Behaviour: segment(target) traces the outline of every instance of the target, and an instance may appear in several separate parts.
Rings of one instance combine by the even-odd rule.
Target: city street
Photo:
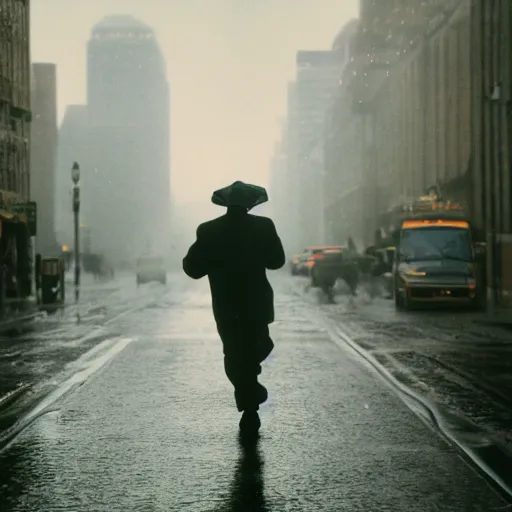
[[[168,289],[154,285],[137,289],[134,276],[128,273],[107,282],[96,281],[89,275],[83,275],[80,303],[75,305],[71,300],[67,307],[50,315],[43,312],[33,321],[17,323],[15,328],[3,333],[0,337],[0,429],[5,430],[12,426],[23,412],[30,408],[32,404],[43,397],[76,371],[75,361],[102,343],[107,343],[117,336],[116,325],[127,315],[142,308],[165,304],[165,295]],[[68,289],[72,292],[72,286],[68,285]]]
[[[449,408],[453,413],[467,418],[484,429],[499,443],[512,441],[512,338],[511,331],[499,326],[488,326],[479,322],[484,314],[460,309],[432,308],[428,310],[404,312],[396,311],[393,301],[377,297],[371,299],[362,286],[355,301],[343,293],[338,294],[335,305],[322,304],[322,294],[316,290],[308,289],[306,281],[301,279],[287,280],[289,289],[317,308],[341,330],[343,335],[372,356],[401,382],[444,408]]]
[[[277,321],[271,328],[277,347],[264,366],[261,380],[269,389],[270,400],[261,407],[262,429],[258,446],[238,446],[238,413],[234,405],[232,389],[223,372],[222,351],[212,318],[207,281],[194,282],[181,275],[171,275],[167,287],[152,285],[138,289],[129,280],[108,298],[106,307],[78,325],[63,320],[12,343],[10,350],[29,348],[26,369],[39,374],[37,386],[47,392],[24,397],[25,405],[1,452],[0,510],[7,512],[94,511],[422,511],[480,511],[507,510],[507,501],[483,476],[455,442],[449,442],[439,427],[419,412],[351,345],[354,340],[376,356],[381,352],[419,354],[429,338],[440,346],[460,330],[448,320],[444,324],[429,312],[423,321],[395,317],[388,304],[357,299],[351,306],[345,296],[331,309],[318,303],[313,293],[302,290],[300,282],[280,273],[274,276]],[[485,341],[488,332],[496,333],[490,342],[501,349],[508,337],[500,331],[473,327]],[[421,380],[431,394],[448,393],[443,383]],[[395,358],[417,376],[416,356]],[[68,363],[55,373],[48,368],[65,352]],[[471,335],[467,345],[476,350],[477,334]],[[490,444],[483,438],[474,447]]]
[[[89,2],[0,0],[0,512],[465,512],[512,511],[512,211],[511,106],[512,2],[505,0],[388,1],[358,0],[315,2],[216,2],[216,10],[199,10],[194,2],[130,2]]]

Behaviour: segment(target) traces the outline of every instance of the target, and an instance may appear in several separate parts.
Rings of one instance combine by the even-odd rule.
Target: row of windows
[[[3,140],[0,140],[0,189],[19,193],[23,196],[26,195],[28,184],[28,155],[29,151],[28,144],[20,144],[14,145]]]
[[[29,111],[30,99],[29,87],[30,79],[30,61],[28,36],[29,30],[28,7],[25,2],[0,0],[0,75],[3,95],[11,99],[15,105]]]

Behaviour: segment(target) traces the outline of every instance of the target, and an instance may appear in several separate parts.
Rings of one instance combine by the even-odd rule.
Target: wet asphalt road
[[[84,275],[80,304],[72,303],[65,309],[50,315],[43,313],[35,320],[17,325],[17,327],[1,333],[0,338],[0,431],[7,429],[13,425],[19,416],[71,375],[77,371],[76,361],[104,342],[121,335],[124,329],[122,320],[133,312],[157,305],[165,304],[168,289],[154,283],[138,290],[134,276],[128,273],[107,282],[97,282],[88,275]],[[178,279],[171,283],[175,291],[187,284]],[[10,402],[13,395],[18,397],[15,403]],[[0,435],[0,448],[3,439]]]
[[[484,431],[498,443],[505,444],[512,458],[512,331],[500,327],[483,325],[474,321],[480,316],[470,311],[443,308],[406,312],[396,312],[393,301],[377,298],[370,298],[362,288],[355,301],[343,294],[339,294],[334,305],[323,304],[321,293],[315,290],[305,290],[305,282],[298,279],[287,279],[284,284],[290,292],[298,295],[338,325],[362,348],[371,354],[402,383],[454,414],[466,418]]]
[[[49,408],[28,427],[0,455],[0,511],[36,512],[65,511],[342,511],[502,511],[505,504],[488,485],[454,450],[405,406],[369,368],[348,351],[332,343],[321,322],[312,320],[304,300],[277,282],[277,321],[272,330],[277,349],[265,364],[261,380],[270,390],[270,401],[261,408],[262,434],[258,446],[242,450],[237,443],[238,418],[230,386],[223,373],[221,349],[212,321],[207,284],[190,282],[161,296],[158,300],[116,321],[102,351],[100,346],[81,374],[69,383],[69,393],[43,404]]]

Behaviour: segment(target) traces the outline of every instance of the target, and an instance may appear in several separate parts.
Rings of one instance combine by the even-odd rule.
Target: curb
[[[511,330],[512,328],[512,322],[504,320],[500,321],[501,320],[483,319],[475,319],[474,318],[473,323],[481,325],[492,326],[498,327]]]
[[[455,416],[447,412],[442,412],[438,406],[406,386],[399,381],[367,351],[362,348],[329,319],[325,316],[324,322],[327,332],[335,344],[344,348],[348,347],[373,368],[387,385],[392,388],[407,407],[423,419],[428,420],[441,435],[464,456],[465,460],[491,481],[500,493],[508,502],[512,504],[512,474],[509,470],[512,465],[512,455],[508,454],[506,450],[495,444],[488,442],[475,448],[457,438],[454,427],[450,425],[449,416]],[[480,435],[481,439],[487,440],[486,434],[468,420],[457,417],[457,421],[461,426],[464,422],[467,431]],[[418,411],[418,405],[422,411]]]
[[[0,412],[1,412],[8,407],[22,395],[31,388],[31,384],[20,384],[17,388],[0,398]]]
[[[105,340],[81,356],[87,363],[86,367],[79,370],[59,383],[39,398],[33,406],[27,409],[19,419],[11,426],[4,431],[0,431],[0,453],[8,448],[11,443],[15,441],[19,434],[41,417],[50,413],[57,412],[61,409],[58,405],[60,401],[64,400],[82,386],[95,374],[102,371],[111,364],[117,355],[124,350],[126,346],[133,342],[134,338],[114,336]],[[98,357],[93,356],[97,356],[98,348],[104,344],[108,345],[108,343],[112,344]]]

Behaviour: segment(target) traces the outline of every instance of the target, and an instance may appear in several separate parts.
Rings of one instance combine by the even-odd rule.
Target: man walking
[[[212,203],[227,207],[227,214],[198,226],[196,239],[183,261],[183,269],[190,278],[197,279],[208,276],[212,297],[213,312],[219,334],[223,344],[225,372],[234,387],[235,400],[238,410],[243,413],[240,423],[241,430],[245,432],[255,432],[261,427],[258,413],[259,405],[268,399],[267,389],[257,381],[261,370],[261,364],[273,350],[274,345],[269,335],[269,324],[274,321],[274,309],[273,290],[266,276],[266,269],[277,270],[285,265],[285,256],[282,244],[271,219],[249,214],[250,209],[268,200],[265,189],[238,181],[213,193]]]

